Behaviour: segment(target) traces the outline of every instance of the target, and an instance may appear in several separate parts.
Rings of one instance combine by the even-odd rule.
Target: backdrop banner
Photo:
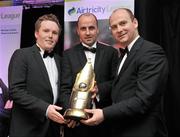
[[[76,22],[79,16],[82,14],[87,12],[92,13],[97,16],[100,32],[98,39],[100,41],[107,44],[111,45],[115,44],[114,43],[113,39],[110,33],[109,26],[109,20],[108,22],[109,17],[114,9],[116,9],[122,7],[128,8],[132,10],[133,13],[134,11],[134,0],[98,0],[100,1],[94,0],[65,0],[65,9],[64,7],[65,13],[64,11],[65,17],[65,22],[64,27],[65,25],[64,38],[64,49],[67,49],[72,46],[79,42],[79,39],[76,33]]]
[[[8,7],[1,7],[0,10],[0,77],[7,86],[8,84],[8,67],[10,59],[15,49],[21,48],[20,47],[21,28],[22,14],[23,6],[10,6]]]

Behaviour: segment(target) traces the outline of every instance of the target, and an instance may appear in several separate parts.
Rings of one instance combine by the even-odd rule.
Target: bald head
[[[111,15],[109,19],[109,22],[112,34],[114,38],[119,45],[123,45],[125,48],[128,45],[139,35],[138,32],[137,27],[138,29],[138,23],[137,19],[136,19],[131,11],[131,10],[124,8],[119,8],[115,10],[114,10]]]
[[[79,36],[81,42],[89,46],[91,46],[97,41],[98,33],[99,35],[98,22],[96,16],[91,13],[85,13],[81,15],[80,15],[78,19],[77,26],[77,33]]]
[[[132,21],[133,21],[134,17],[135,19],[134,15],[130,9],[124,8],[117,8],[119,9],[115,9],[112,13],[109,18],[109,22],[111,19],[113,15],[114,17],[114,15],[119,13],[117,12],[126,12],[129,16]]]
[[[97,27],[98,25],[98,21],[95,15],[91,13],[83,13],[85,14],[81,14],[78,18],[77,25],[78,27],[80,20],[84,17],[90,17],[95,19]]]

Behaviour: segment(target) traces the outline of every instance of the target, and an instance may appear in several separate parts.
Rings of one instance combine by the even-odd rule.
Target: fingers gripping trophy
[[[67,119],[79,120],[83,119],[87,119],[89,118],[89,114],[84,112],[84,109],[89,108],[90,108],[91,104],[91,92],[89,92],[93,89],[95,82],[95,74],[93,69],[92,64],[90,59],[89,58],[83,69],[77,74],[76,78],[72,91],[70,99],[70,108],[65,111],[64,117]]]

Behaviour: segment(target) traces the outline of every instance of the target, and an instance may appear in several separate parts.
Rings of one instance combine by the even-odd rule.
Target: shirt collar
[[[40,47],[38,43],[36,43],[37,47],[40,49],[40,53],[44,54],[45,50],[44,50]]]
[[[97,42],[95,42],[91,47],[84,43],[82,43],[82,45],[88,48],[96,48],[97,46]]]
[[[129,51],[130,51],[136,41],[140,36],[139,35],[127,46],[128,50]]]

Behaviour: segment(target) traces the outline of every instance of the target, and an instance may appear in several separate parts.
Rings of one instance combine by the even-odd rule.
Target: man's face
[[[43,50],[52,51],[58,41],[59,35],[59,30],[58,26],[55,22],[47,20],[48,21],[42,21],[40,26],[39,30],[35,31],[35,34],[36,40],[38,44]]]
[[[131,43],[136,36],[137,32],[138,23],[136,19],[134,18],[133,20],[131,19],[129,13],[128,15],[127,11],[120,9],[122,10],[119,10],[112,14],[112,16],[110,18],[110,22],[111,32],[114,38],[117,42],[118,43],[121,45],[127,46],[127,45]]]
[[[79,20],[77,28],[77,32],[80,38],[80,41],[87,45],[91,47],[95,42],[96,42],[99,31],[98,28],[97,23],[94,17],[92,16],[82,16]]]

